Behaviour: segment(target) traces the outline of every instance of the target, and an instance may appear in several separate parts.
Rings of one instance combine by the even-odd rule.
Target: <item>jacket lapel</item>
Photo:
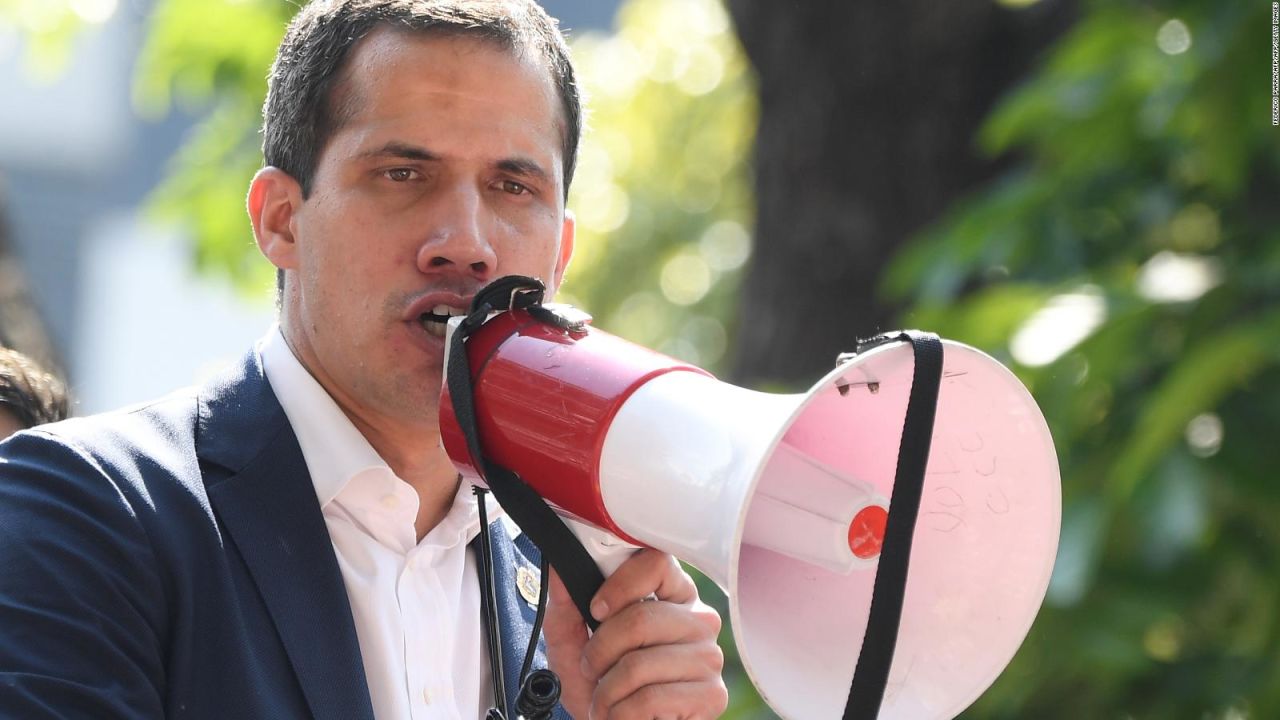
[[[505,686],[509,707],[514,715],[516,711],[515,699],[519,691],[519,675],[524,660],[536,613],[537,591],[542,580],[539,569],[540,555],[535,545],[523,534],[512,541],[503,522],[499,520],[490,524],[490,535],[493,539],[493,552],[497,609],[501,631]],[[531,669],[546,668],[545,643],[540,638]],[[561,707],[556,707],[554,718],[568,718]]]
[[[318,720],[373,720],[373,713],[350,605],[328,533],[298,442],[262,370],[257,354],[251,352],[237,369],[201,391],[197,449],[213,509],[242,555],[278,632],[313,715]]]

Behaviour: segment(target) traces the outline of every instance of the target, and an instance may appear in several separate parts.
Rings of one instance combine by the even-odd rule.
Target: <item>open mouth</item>
[[[418,320],[428,334],[437,337],[444,337],[448,321],[450,317],[465,315],[467,311],[463,308],[458,308],[446,305],[437,305],[429,311],[420,315]]]

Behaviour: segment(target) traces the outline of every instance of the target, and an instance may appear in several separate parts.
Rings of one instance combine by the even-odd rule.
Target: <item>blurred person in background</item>
[[[515,274],[538,277],[553,294],[573,253],[574,221],[565,204],[581,130],[581,108],[573,69],[557,25],[531,0],[322,0],[302,8],[288,29],[271,72],[263,127],[265,164],[248,189],[248,210],[258,247],[279,272],[279,322],[240,363],[206,386],[124,411],[69,421],[15,437],[0,455],[0,717],[189,718],[481,718],[494,702],[473,539],[481,532],[477,502],[440,446],[437,415],[444,354],[444,323],[494,278]],[[726,707],[717,613],[701,603],[692,580],[670,555],[641,550],[608,579],[590,607],[601,627],[592,635],[554,576],[545,630],[547,662],[564,683],[558,718],[713,718]],[[491,525],[504,674],[512,681],[531,633],[539,552],[508,519],[499,517]]]
[[[64,386],[54,375],[44,370],[28,357],[12,349],[0,347],[0,441],[21,430],[45,423],[55,422],[66,418],[68,414],[68,400]]]

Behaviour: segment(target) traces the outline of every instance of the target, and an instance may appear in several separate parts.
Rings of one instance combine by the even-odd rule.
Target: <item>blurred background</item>
[[[772,391],[806,388],[861,336],[900,326],[926,328],[982,348],[1014,369],[1041,403],[1057,441],[1065,491],[1061,547],[1045,607],[1013,664],[963,718],[1280,718],[1280,336],[1280,128],[1270,126],[1271,3],[1260,0],[899,0],[892,2],[726,0],[549,0],[544,4],[568,28],[591,113],[572,198],[581,236],[562,298],[590,310],[602,328],[711,369],[728,381]],[[271,269],[256,253],[242,205],[247,182],[260,163],[257,123],[268,64],[295,5],[281,0],[0,0],[0,340],[65,372],[82,414],[142,400],[197,381],[262,335],[273,314]],[[732,661],[730,718],[771,717]]]

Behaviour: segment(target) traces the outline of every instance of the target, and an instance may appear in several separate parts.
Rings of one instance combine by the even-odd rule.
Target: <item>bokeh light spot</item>
[[[741,267],[751,255],[751,239],[745,228],[740,223],[730,220],[722,220],[711,225],[703,233],[699,241],[699,251],[709,266],[718,271],[730,271]]]
[[[1156,42],[1159,49],[1169,55],[1176,55],[1184,53],[1191,47],[1192,41],[1191,34],[1187,25],[1180,20],[1175,18],[1164,23],[1159,29],[1156,36]]]
[[[688,339],[698,349],[700,361],[709,365],[719,361],[723,356],[727,347],[727,333],[722,323],[714,317],[698,315],[692,318],[684,324],[679,335]]]
[[[88,23],[95,24],[100,24],[105,22],[113,16],[118,6],[117,0],[70,0],[69,5],[71,9],[79,18]]]
[[[712,271],[704,259],[699,255],[686,252],[682,252],[669,259],[663,266],[660,277],[660,285],[663,295],[671,302],[678,305],[691,305],[701,300],[708,292],[712,283]]]
[[[720,83],[724,74],[724,62],[721,56],[710,47],[704,45],[693,48],[689,54],[687,63],[682,67],[679,75],[676,79],[676,86],[687,95],[696,96],[703,95],[715,89]]]
[[[610,320],[609,331],[643,345],[652,346],[667,335],[666,329],[670,314],[670,306],[654,293],[646,291],[641,291],[629,295],[620,305]]]
[[[652,55],[642,54],[625,36],[617,35],[604,41],[596,48],[589,65],[583,64],[592,68],[593,78],[599,80],[591,85],[599,92],[617,97],[631,97],[635,92],[635,87],[644,77],[653,61]]]
[[[1151,258],[1139,269],[1136,281],[1138,294],[1151,301],[1166,303],[1191,301],[1200,297],[1206,292],[1221,283],[1223,273],[1220,262],[1215,258],[1179,254],[1163,250]]]
[[[1185,435],[1187,443],[1192,453],[1199,457],[1210,457],[1216,454],[1221,448],[1224,435],[1224,428],[1221,418],[1213,413],[1203,413],[1192,419],[1187,425]]]
[[[1028,367],[1036,367],[1050,364],[1088,337],[1106,318],[1106,303],[1099,289],[1093,286],[1084,286],[1074,292],[1055,296],[1023,323],[1011,338],[1010,351],[1015,360]]]
[[[703,361],[701,356],[696,346],[688,340],[680,337],[666,339],[659,348],[659,352],[691,364],[700,366]]]
[[[601,233],[606,233],[618,229],[626,220],[630,211],[630,199],[625,190],[613,183],[605,183],[585,191],[578,199],[575,212],[578,221],[591,230]]]

